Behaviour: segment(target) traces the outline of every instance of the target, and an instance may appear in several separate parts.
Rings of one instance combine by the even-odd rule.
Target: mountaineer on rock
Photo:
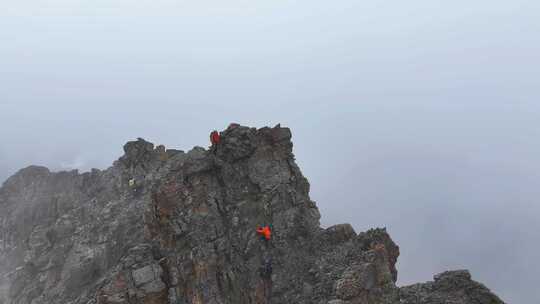
[[[212,146],[214,146],[218,144],[220,142],[221,138],[220,134],[219,133],[217,130],[215,130],[210,133],[210,139]]]
[[[267,242],[271,240],[271,234],[272,234],[270,226],[265,226],[263,227],[258,227],[257,230],[256,229],[258,235],[260,235],[261,239],[266,241]]]

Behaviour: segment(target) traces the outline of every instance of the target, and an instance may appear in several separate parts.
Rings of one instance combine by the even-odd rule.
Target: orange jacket
[[[271,238],[271,231],[270,227],[266,226],[262,227],[258,227],[256,231],[258,231],[256,232],[267,240],[270,240]]]

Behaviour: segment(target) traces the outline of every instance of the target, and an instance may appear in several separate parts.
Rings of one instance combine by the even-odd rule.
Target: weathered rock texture
[[[141,139],[124,145],[125,154],[108,169],[79,174],[75,171],[54,173],[43,167],[27,167],[8,179],[0,190],[0,304],[50,303],[67,304],[122,304],[277,303],[351,304],[386,303],[456,303],[495,304],[502,302],[485,287],[471,280],[467,272],[449,272],[436,277],[435,282],[400,288],[396,287],[397,271],[395,266],[400,250],[383,228],[357,234],[348,223],[323,229],[319,225],[319,211],[309,196],[309,184],[294,162],[290,129],[278,127],[257,129],[240,126],[223,130],[221,143],[209,150],[197,147],[187,153],[154,145]],[[256,235],[255,228],[260,225],[272,225],[274,234],[271,242],[267,243]]]

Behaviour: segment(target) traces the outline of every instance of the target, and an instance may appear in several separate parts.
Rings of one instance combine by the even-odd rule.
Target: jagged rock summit
[[[456,304],[498,304],[503,302],[482,285],[473,281],[467,271],[448,272],[437,276],[433,282],[398,288],[396,263],[400,250],[384,229],[375,229],[357,234],[349,224],[343,224],[324,229],[319,226],[320,215],[315,203],[309,197],[309,184],[294,161],[290,130],[279,126],[259,129],[233,125],[221,133],[221,141],[209,150],[197,147],[187,153],[154,145],[142,139],[124,145],[125,154],[109,168],[80,174],[76,171],[52,173],[46,168],[33,166],[23,169],[6,181],[0,191],[0,304],[202,304],[292,303],[335,304],[397,303]],[[256,227],[269,224],[273,232],[271,242],[264,241],[256,235]]]

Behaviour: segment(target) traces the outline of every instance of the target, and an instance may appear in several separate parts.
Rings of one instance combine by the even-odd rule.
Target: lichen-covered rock
[[[124,155],[109,168],[81,174],[75,171],[54,173],[43,167],[28,167],[9,178],[0,190],[0,304],[209,304],[288,303],[301,304],[468,303],[491,304],[496,297],[462,273],[438,276],[435,282],[399,289],[396,285],[399,248],[383,228],[357,234],[349,223],[322,229],[319,224],[320,215],[315,203],[309,197],[309,184],[294,161],[290,129],[278,127],[257,129],[243,126],[232,126],[222,132],[220,143],[208,150],[197,147],[188,152],[167,149],[139,139],[124,145]],[[266,242],[256,235],[256,227],[270,224],[273,230],[272,241]],[[447,298],[455,302],[439,302]]]

